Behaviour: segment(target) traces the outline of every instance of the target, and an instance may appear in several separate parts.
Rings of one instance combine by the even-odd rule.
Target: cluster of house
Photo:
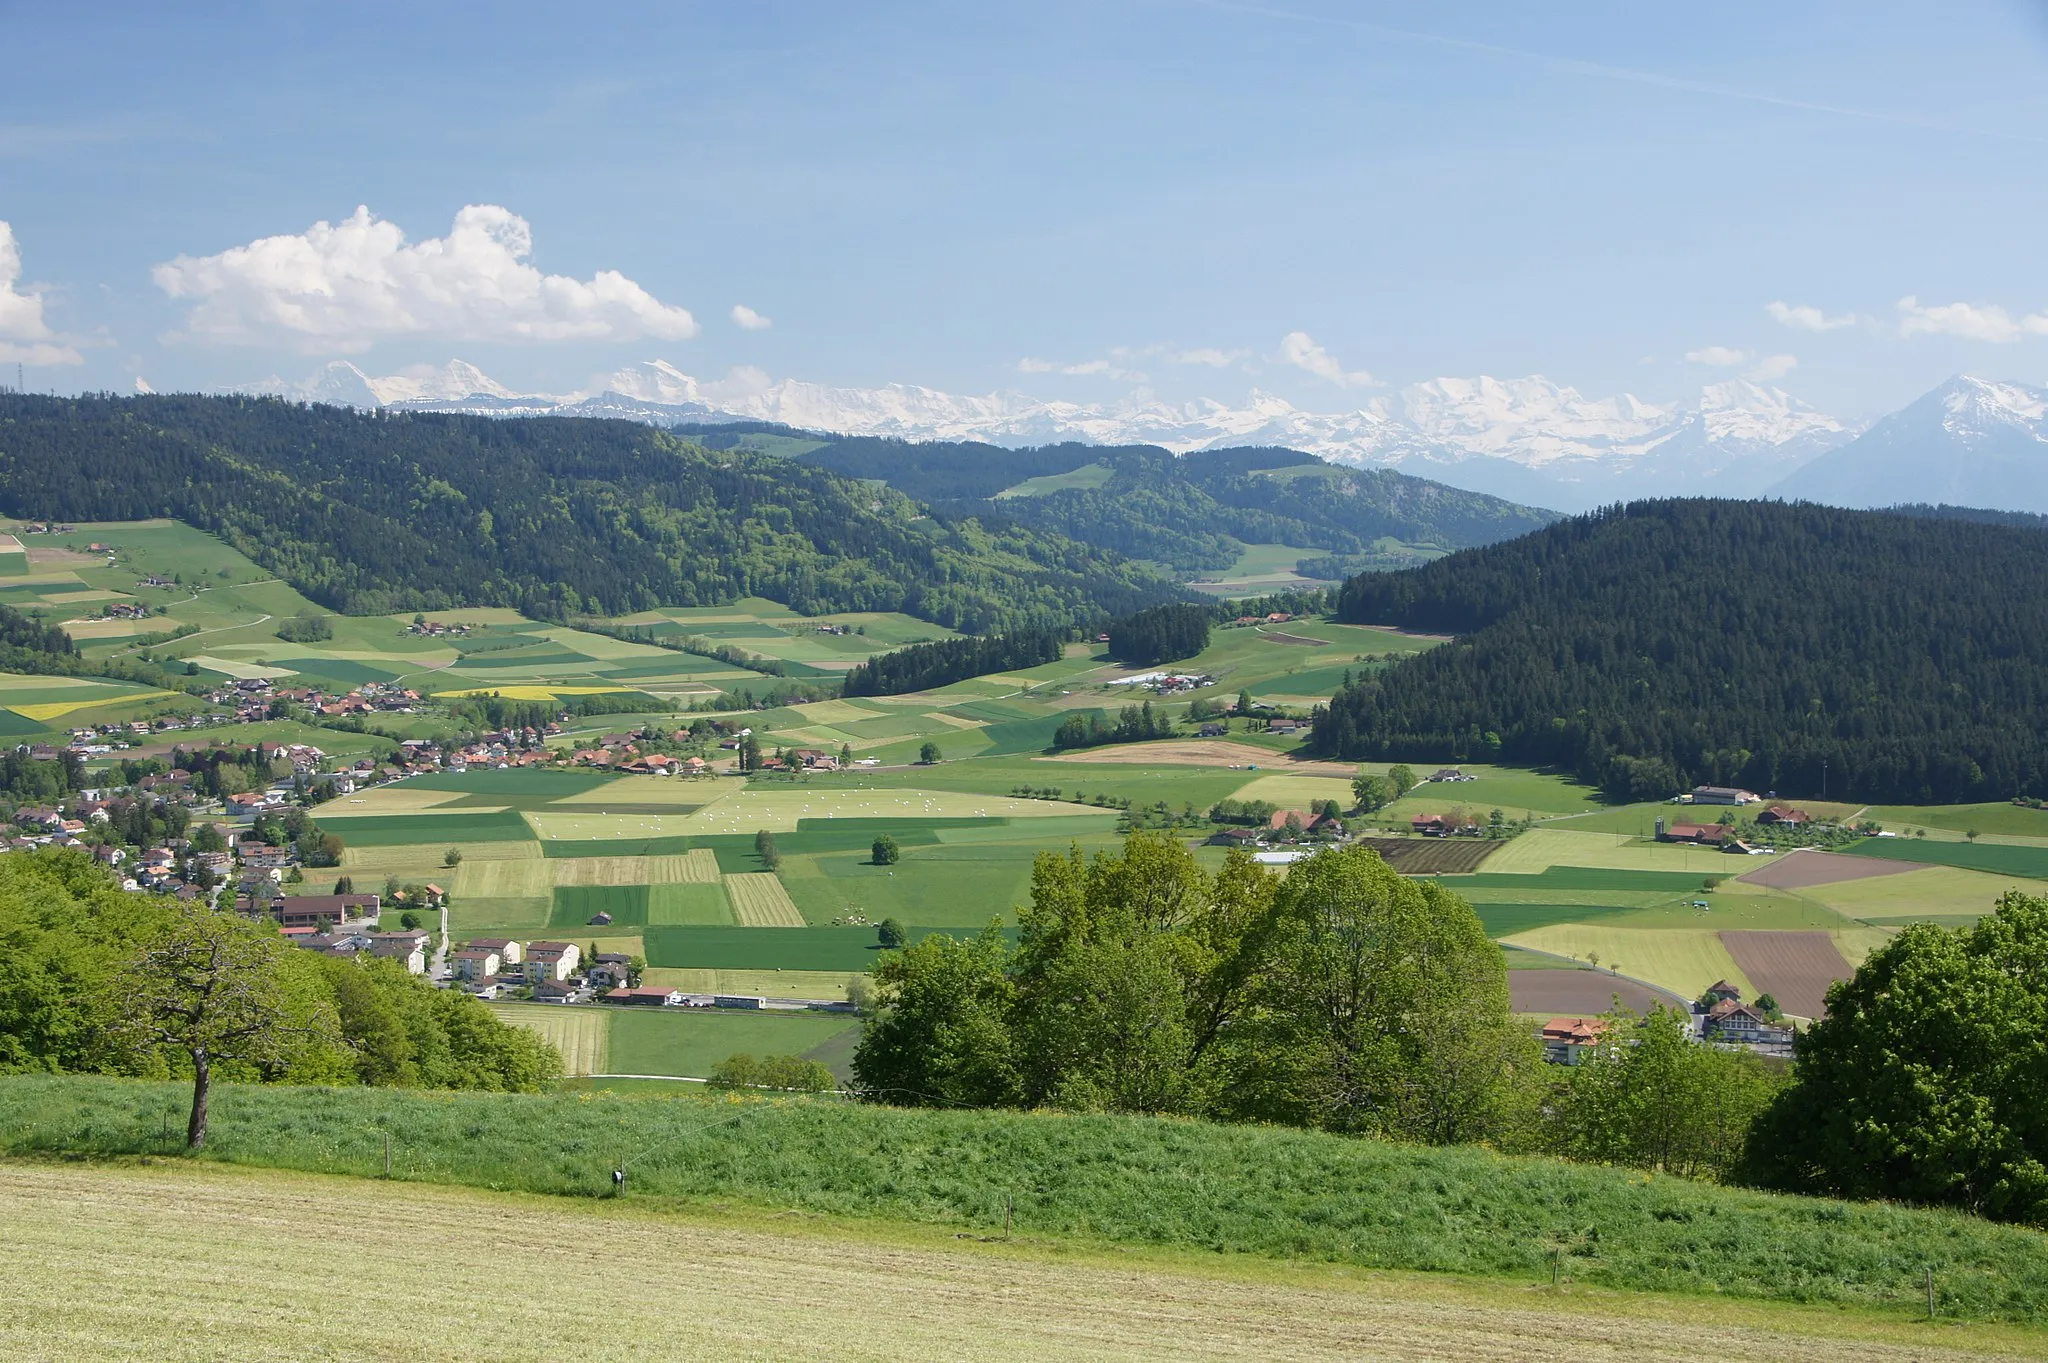
[[[1159,695],[1172,695],[1201,689],[1215,684],[1215,678],[1204,674],[1185,674],[1168,671],[1154,671],[1106,682],[1108,686],[1119,687],[1124,686],[1137,687]]]
[[[1661,817],[1656,824],[1656,839],[1660,842],[1714,846],[1725,852],[1735,854],[1756,854],[1770,850],[1756,847],[1737,836],[1732,825],[1677,822],[1667,825]],[[1758,826],[1797,829],[1809,823],[1811,818],[1806,812],[1783,805],[1773,805],[1756,815]]]
[[[89,618],[112,619],[143,619],[149,617],[153,610],[147,604],[123,602],[109,602],[102,606],[96,616]]]
[[[502,938],[475,938],[450,954],[449,963],[453,978],[462,989],[481,998],[494,999],[513,991],[528,991],[536,1002],[575,1003],[588,1001],[594,993],[630,984],[629,957],[602,952],[586,963],[575,943],[550,941],[523,942]]]
[[[759,769],[765,771],[835,771],[840,769],[839,757],[822,749],[803,747],[785,750],[778,755],[766,755],[760,760]]]
[[[253,722],[269,717],[270,706],[283,700],[329,716],[365,715],[379,712],[414,713],[424,701],[419,691],[384,682],[367,683],[343,694],[311,686],[278,686],[267,678],[245,678],[216,690],[207,697],[212,703],[233,708],[238,722]]]
[[[1296,809],[1275,809],[1262,827],[1233,827],[1220,830],[1206,840],[1206,845],[1251,848],[1265,847],[1277,842],[1292,842],[1304,839],[1332,839],[1342,837],[1346,831],[1341,820],[1329,814]]]
[[[76,527],[72,525],[50,522],[31,521],[21,528],[20,534],[46,534],[75,533]],[[89,550],[97,552],[106,551],[106,546],[95,543],[89,546]]]
[[[1273,612],[1265,615],[1245,615],[1238,617],[1231,623],[1235,626],[1254,626],[1264,624],[1278,624],[1290,622],[1294,617],[1290,612]]]
[[[1691,1011],[1690,1020],[1693,1038],[1704,1043],[1776,1048],[1790,1046],[1794,1029],[1771,1019],[1761,1010],[1742,1002],[1740,989],[1724,979],[1713,984]],[[1607,1040],[1609,1024],[1604,1018],[1558,1017],[1545,1024],[1540,1034],[1546,1060],[1552,1063],[1568,1065],[1581,1064],[1588,1054]]]
[[[575,750],[569,759],[573,765],[602,768],[635,775],[703,775],[711,771],[711,765],[702,758],[693,755],[680,757],[662,752],[642,750],[642,740],[630,733],[606,734],[593,745]],[[691,737],[687,729],[677,729],[670,737],[675,744],[689,742]],[[737,748],[739,740],[733,739],[729,744]]]
[[[439,638],[446,637],[463,637],[469,634],[473,627],[466,623],[454,624],[422,619],[414,622],[401,631],[402,635]]]

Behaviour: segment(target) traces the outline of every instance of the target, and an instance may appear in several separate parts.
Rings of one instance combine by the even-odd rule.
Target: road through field
[[[1158,1258],[1056,1246],[961,1241],[940,1231],[781,1217],[749,1209],[668,1213],[640,1203],[537,1198],[434,1186],[173,1164],[121,1167],[0,1163],[0,1272],[11,1308],[0,1315],[0,1357],[180,1360],[189,1359],[671,1359],[1340,1359],[1754,1361],[1791,1358],[1836,1363],[2024,1356],[2042,1335],[2010,1328],[1926,1328],[1903,1318],[1617,1293],[1552,1294],[1534,1283],[1484,1283],[1222,1257]],[[433,1310],[395,1309],[391,1284],[433,1284]],[[347,1264],[346,1283],[308,1291],[308,1264]],[[595,1325],[564,1333],[567,1306]]]

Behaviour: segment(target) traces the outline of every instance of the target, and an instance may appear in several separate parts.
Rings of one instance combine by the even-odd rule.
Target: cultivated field
[[[608,1072],[610,1010],[542,1004],[493,1003],[488,1005],[500,1019],[535,1032],[553,1044],[562,1053],[565,1075],[571,1077]]]
[[[734,921],[744,926],[803,928],[805,919],[776,876],[771,873],[726,874],[723,886],[731,903]]]
[[[492,1358],[514,1361],[560,1358],[560,1303],[574,1300],[605,1328],[582,1333],[573,1352],[586,1359],[811,1357],[823,1338],[845,1359],[1424,1357],[1446,1361],[1587,1358],[1857,1361],[2007,1357],[2040,1343],[2037,1336],[1981,1327],[1935,1335],[1903,1322],[1792,1308],[1734,1308],[1701,1301],[1532,1293],[1526,1286],[1400,1276],[1366,1278],[1321,1266],[1089,1254],[1047,1246],[966,1244],[935,1232],[833,1223],[799,1228],[748,1213],[648,1212],[637,1204],[566,1200],[265,1171],[0,1165],[9,1232],[0,1246],[12,1309],[0,1316],[0,1352],[19,1357],[302,1359],[346,1355],[361,1358],[470,1358],[486,1332]],[[344,1261],[359,1282],[433,1283],[440,1302],[430,1321],[392,1309],[385,1291],[334,1291],[303,1299],[305,1264]]]
[[[1346,783],[1358,770],[1354,764],[1309,760],[1291,760],[1274,750],[1222,739],[1200,740],[1165,740],[1134,744],[1121,744],[1057,754],[1042,760],[1079,764],[1222,767],[1230,770],[1252,766],[1279,770],[1285,774],[1342,778]]]
[[[1378,838],[1362,840],[1397,870],[1410,875],[1464,874],[1473,871],[1508,844],[1481,839],[1407,838]]]
[[[1517,933],[1504,939],[1511,944],[1592,963],[1668,990],[1685,1000],[1697,999],[1714,982],[1725,978],[1743,988],[1746,1000],[1757,994],[1714,929],[1613,929],[1602,924],[1560,924]]]
[[[1781,932],[1727,931],[1720,934],[1724,946],[1759,992],[1771,994],[1786,1013],[1805,1018],[1820,1018],[1825,1011],[1825,995],[1830,985],[1853,972],[1827,932]]]
[[[775,970],[732,970],[650,967],[645,973],[645,982],[696,994],[722,994],[787,999],[843,1000],[852,981],[861,977],[858,972]]]

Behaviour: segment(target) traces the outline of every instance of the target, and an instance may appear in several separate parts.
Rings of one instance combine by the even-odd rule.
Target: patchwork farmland
[[[738,777],[730,751],[707,746],[711,775],[685,779],[582,769],[442,771],[352,793],[320,806],[318,819],[347,843],[338,870],[362,887],[433,882],[446,889],[453,936],[571,937],[585,949],[644,956],[656,981],[747,981],[749,995],[835,998],[875,960],[874,924],[893,918],[911,932],[977,932],[997,917],[1014,926],[1041,850],[1108,850],[1128,824],[1173,825],[1193,843],[1214,828],[1200,816],[1224,799],[1306,811],[1328,800],[1348,808],[1356,765],[1295,759],[1297,740],[1230,717],[1218,735],[1050,753],[1051,733],[1072,713],[1113,713],[1137,698],[1095,645],[1072,643],[1059,661],[911,695],[820,699],[734,712],[702,708],[736,689],[805,682],[826,693],[861,658],[948,632],[910,617],[872,613],[810,618],[761,600],[563,625],[500,609],[463,609],[418,626],[412,616],[332,617],[332,638],[296,643],[278,637],[278,621],[316,607],[216,539],[172,522],[83,525],[0,555],[0,599],[66,625],[90,659],[150,656],[205,683],[266,676],[285,686],[389,683],[422,693],[420,713],[378,716],[375,734],[278,718],[221,731],[230,740],[308,742],[341,759],[389,752],[400,737],[435,737],[446,705],[468,695],[530,701],[599,697],[619,711],[573,718],[552,741],[570,750],[646,726],[672,730],[699,713],[751,728],[765,751],[806,747],[850,760],[847,771]],[[1669,805],[1607,806],[1593,789],[1556,774],[1466,763],[1459,782],[1425,782],[1353,827],[1405,874],[1434,877],[1470,901],[1513,965],[1518,1009],[1584,1011],[1610,997],[1688,999],[1717,978],[1814,1008],[1824,985],[1908,922],[1970,923],[2008,889],[2048,890],[2048,811],[2009,806],[1877,809],[1813,805],[1817,816],[1874,819],[1903,836],[1865,841],[1853,850],[1739,858],[1650,836]],[[1203,654],[1177,665],[1212,682],[1170,702],[1253,700],[1302,711],[1342,677],[1436,645],[1437,639],[1310,618],[1218,631]],[[0,727],[16,742],[61,738],[69,725],[120,722],[206,707],[192,695],[94,678],[0,676]],[[1513,837],[1414,838],[1410,821],[1430,815],[1485,824],[1497,810]],[[900,850],[894,863],[875,864],[871,844],[885,832]],[[762,829],[776,835],[777,864],[765,865],[753,842]],[[780,682],[732,658],[780,670]]]

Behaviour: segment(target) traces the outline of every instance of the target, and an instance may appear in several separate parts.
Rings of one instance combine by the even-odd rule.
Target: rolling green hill
[[[1339,557],[1340,572],[1421,561],[1414,548],[1446,550],[1495,542],[1539,528],[1556,519],[1555,514],[1385,470],[1357,470],[1329,464],[1311,455],[1280,448],[1224,449],[1177,456],[1153,446],[1105,448],[1071,443],[1016,451],[984,444],[828,438],[799,459],[849,476],[880,480],[909,495],[961,514],[994,515],[1186,572],[1231,568],[1247,545],[1293,545]]]
[[[496,605],[551,619],[767,597],[805,612],[899,611],[967,631],[1074,626],[1176,597],[1175,588],[1151,570],[1053,532],[957,515],[933,515],[908,497],[810,464],[743,450],[719,452],[633,423],[567,419],[517,421],[439,414],[368,413],[242,397],[161,396],[56,398],[15,394],[0,397],[0,511],[31,517],[97,522],[168,516],[210,531],[324,605],[354,614]]]
[[[2038,624],[2048,589],[2048,541],[2035,529],[1783,503],[1682,500],[1639,503],[1569,520],[1514,542],[1459,553],[1417,570],[1353,577],[1340,592],[1340,619],[1462,636],[1447,646],[1353,681],[1318,718],[1311,747],[1319,756],[1421,760],[1494,760],[1564,767],[1626,799],[1661,799],[1697,782],[1736,784],[1758,791],[1921,804],[2005,798],[2048,790],[2048,637]]]

